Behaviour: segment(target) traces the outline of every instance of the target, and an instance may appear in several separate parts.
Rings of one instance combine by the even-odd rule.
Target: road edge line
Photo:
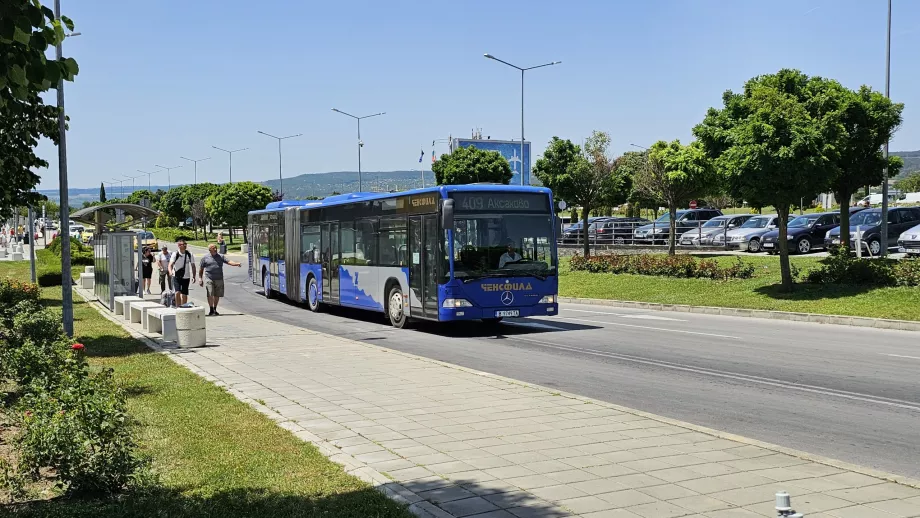
[[[635,309],[717,315],[748,318],[755,318],[828,324],[907,331],[914,332],[920,332],[920,321],[913,321],[877,318],[843,315],[834,315],[741,308],[734,308],[714,306],[701,306],[606,299],[567,297],[559,296],[558,301],[562,303],[567,303]]]

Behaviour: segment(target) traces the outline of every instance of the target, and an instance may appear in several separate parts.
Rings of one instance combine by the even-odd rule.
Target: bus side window
[[[379,266],[406,266],[406,245],[407,241],[406,230],[406,220],[404,217],[380,218],[378,238],[379,238]]]
[[[311,264],[319,262],[318,252],[320,241],[320,227],[317,225],[303,225],[301,236],[301,259],[303,263]]]

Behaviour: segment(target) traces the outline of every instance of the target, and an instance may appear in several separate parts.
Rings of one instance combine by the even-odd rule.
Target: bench
[[[131,295],[129,296],[118,296],[114,297],[114,311],[115,315],[125,315],[126,312],[130,317],[130,311],[125,311],[129,306],[131,301],[142,301],[142,299],[136,296]]]
[[[176,320],[176,308],[161,307],[157,308],[151,308],[146,311],[146,328],[148,332],[161,334],[164,341],[177,341]]]
[[[150,301],[146,301],[142,302],[132,302],[130,305],[130,323],[144,323],[144,313],[151,308],[160,308],[165,307],[158,303]]]

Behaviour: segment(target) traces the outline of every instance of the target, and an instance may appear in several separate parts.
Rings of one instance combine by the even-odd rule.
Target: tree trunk
[[[248,243],[247,226],[244,226],[243,229],[243,241],[244,243]]]
[[[840,202],[840,224],[839,229],[840,245],[843,250],[848,252],[850,243],[849,205],[849,200],[851,193],[848,188],[844,187],[839,193],[834,193],[837,195]]]
[[[668,249],[668,255],[672,256],[676,254],[675,243],[676,245],[676,219],[677,207],[676,203],[669,203],[669,210],[670,217],[669,226]]]
[[[780,256],[780,264],[782,284],[781,283],[782,291],[790,293],[793,289],[793,281],[790,268],[788,242],[786,238],[787,234],[787,227],[789,211],[789,204],[785,205],[777,205],[778,225],[779,234],[777,244]]]
[[[228,226],[228,231],[230,239],[230,244],[233,244],[233,228],[232,226]]]
[[[583,222],[582,234],[583,236],[583,250],[585,258],[589,257],[590,253],[590,244],[588,240],[588,234],[589,236],[588,228],[589,224],[588,224],[590,212],[590,207],[586,204],[583,208],[582,212]]]

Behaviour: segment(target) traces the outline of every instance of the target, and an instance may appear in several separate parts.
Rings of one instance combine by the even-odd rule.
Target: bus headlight
[[[542,297],[538,303],[543,304],[552,304],[556,302],[556,296],[554,295],[547,295],[543,297]]]
[[[449,298],[445,299],[442,305],[443,308],[451,308],[472,307],[472,304],[468,300],[464,299],[457,299]]]

